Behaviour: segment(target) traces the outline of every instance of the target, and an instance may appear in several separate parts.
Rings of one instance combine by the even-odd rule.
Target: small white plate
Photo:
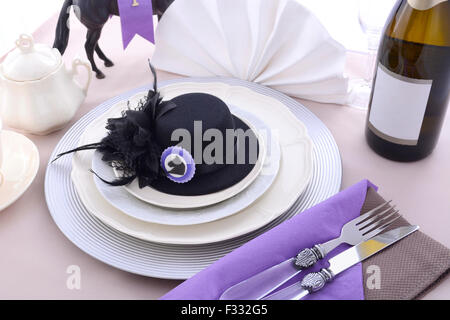
[[[5,130],[0,132],[0,137],[2,146],[3,162],[0,170],[1,174],[0,180],[2,180],[0,186],[0,212],[16,201],[29,187],[35,178],[39,168],[39,154],[37,149],[33,142],[23,135],[10,131]]]
[[[254,115],[234,107],[233,113],[241,118],[247,120],[261,136],[261,140],[266,147],[266,155],[262,170],[257,169],[260,173],[252,183],[243,191],[228,199],[207,207],[180,210],[155,206],[135,198],[122,187],[113,187],[105,183],[95,176],[94,180],[97,188],[105,199],[112,205],[126,214],[137,219],[148,222],[169,225],[188,225],[199,224],[213,221],[230,216],[244,209],[253,203],[267,191],[274,181],[278,172],[280,163],[280,148],[277,137],[270,135],[270,130],[267,125]],[[108,164],[101,160],[102,155],[97,150],[92,159],[92,167],[93,171],[105,180],[110,181],[116,178],[112,168]],[[112,110],[114,113],[114,108],[101,116],[105,119],[109,117]],[[178,202],[189,201],[190,197],[179,197],[183,200]]]
[[[195,196],[184,196],[168,194],[149,187],[144,188],[140,188],[137,179],[136,179],[127,186],[124,187],[127,191],[137,198],[143,201],[156,206],[175,209],[190,209],[204,207],[213,205],[228,199],[240,193],[250,185],[258,176],[263,168],[266,155],[266,148],[258,129],[246,117],[249,113],[241,112],[239,108],[233,106],[229,106],[231,112],[242,120],[254,132],[258,139],[259,143],[259,151],[258,159],[250,173],[244,179],[232,186],[223,190],[210,194]],[[140,95],[130,98],[130,106],[138,105]],[[116,179],[122,176],[121,172],[113,169]],[[259,128],[263,130],[265,128]]]

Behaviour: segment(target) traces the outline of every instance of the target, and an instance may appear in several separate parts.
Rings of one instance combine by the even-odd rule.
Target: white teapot
[[[0,66],[0,115],[8,126],[27,133],[44,135],[60,129],[72,119],[78,109],[85,99],[92,77],[92,73],[90,65],[77,59],[73,61],[72,70],[67,70],[63,62],[59,51],[42,44],[35,44],[31,36],[23,34],[16,42],[17,48],[9,54]],[[79,67],[84,67],[87,71],[87,78],[85,86],[81,87],[74,79]]]

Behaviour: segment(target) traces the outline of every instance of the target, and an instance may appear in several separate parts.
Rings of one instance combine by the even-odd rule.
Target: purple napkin
[[[323,202],[301,213],[235,250],[180,285],[161,298],[165,300],[216,300],[228,288],[268,268],[294,256],[303,248],[309,248],[318,243],[322,243],[339,236],[342,226],[347,222],[359,216],[369,187],[377,188],[367,180],[363,180]],[[319,300],[332,299],[339,299],[364,300],[362,269],[361,264],[357,264],[343,273],[332,282],[328,284],[327,289],[306,298]],[[328,257],[329,258],[348,248],[348,245],[343,244],[331,253]],[[322,260],[310,270],[316,271],[323,267],[327,266],[327,262]],[[304,276],[300,273],[297,278],[291,280],[286,286]]]

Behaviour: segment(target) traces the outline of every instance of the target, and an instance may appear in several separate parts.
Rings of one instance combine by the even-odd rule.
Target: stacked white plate
[[[271,139],[264,146],[265,156],[256,167],[253,178],[224,193],[193,200],[190,206],[184,207],[185,199],[178,200],[163,194],[157,194],[149,188],[140,190],[132,184],[124,189],[106,186],[90,172],[91,167],[103,177],[114,177],[114,171],[102,162],[99,156],[92,151],[79,152],[73,156],[67,156],[48,166],[46,177],[46,199],[54,220],[64,234],[81,249],[96,258],[115,267],[131,272],[152,277],[175,279],[186,279],[241,245],[296,214],[324,200],[339,191],[342,171],[338,149],[332,136],[324,124],[302,105],[277,91],[252,83],[236,79],[218,78],[197,79],[191,78],[162,82],[159,89],[166,100],[182,94],[192,92],[206,92],[217,96],[228,104],[232,112],[240,117],[257,131],[263,130],[270,131]],[[106,119],[116,116],[126,107],[128,100],[132,105],[142,98],[149,87],[142,87],[105,102],[80,119],[66,134],[55,149],[51,159],[60,153],[86,143],[97,142],[105,135]]]

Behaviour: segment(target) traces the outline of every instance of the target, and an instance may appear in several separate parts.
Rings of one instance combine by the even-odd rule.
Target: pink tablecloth
[[[157,299],[174,287],[180,282],[141,277],[121,271],[104,264],[85,254],[64,237],[52,220],[46,205],[44,195],[44,175],[49,156],[54,147],[67,129],[44,137],[29,136],[40,149],[41,167],[35,182],[20,200],[0,214],[0,299],[14,299],[18,298],[33,299]],[[450,185],[450,125],[445,123],[439,145],[431,156],[421,162],[405,164],[393,162],[380,157],[370,150],[364,139],[365,112],[349,107],[321,104],[308,101],[301,101],[327,125],[335,137],[341,151],[344,171],[342,189],[347,187],[364,178],[368,178],[379,186],[382,196],[394,199],[401,211],[409,221],[420,225],[423,231],[450,248],[450,203],[449,199]],[[152,81],[146,63],[153,51],[153,46],[140,38],[135,38],[125,52],[122,48],[119,19],[113,18],[104,29],[100,43],[103,50],[117,65],[112,68],[105,68],[99,63],[106,75],[104,80],[94,80],[87,99],[76,115],[75,121],[88,111],[107,99]],[[85,57],[84,50],[85,30],[76,20],[72,19],[71,35],[65,59],[68,63],[74,57]],[[56,19],[52,18],[35,33],[36,41],[52,45]],[[81,271],[81,289],[73,290],[67,288],[68,268],[73,265],[79,266]],[[450,299],[450,279],[449,277],[425,297],[431,299]],[[348,53],[348,70],[350,74],[359,74],[363,71],[361,55]],[[176,77],[165,73],[160,73],[160,80]]]

